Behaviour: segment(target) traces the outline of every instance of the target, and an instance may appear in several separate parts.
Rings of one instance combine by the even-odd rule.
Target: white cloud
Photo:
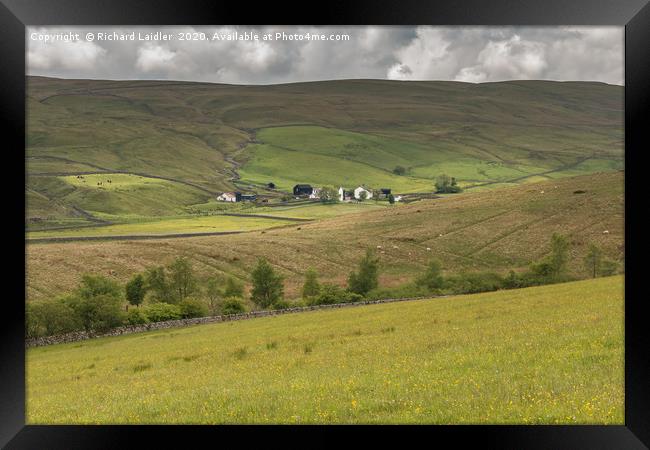
[[[390,79],[415,80],[439,79],[472,82],[500,81],[515,79],[582,80],[623,84],[623,27],[418,27],[415,38],[396,52],[397,62],[387,69],[386,77]]]
[[[138,57],[135,63],[136,67],[145,72],[164,70],[174,61],[175,53],[158,45],[148,44],[138,49]]]
[[[121,32],[187,32],[200,31],[211,37],[213,33],[255,32],[260,35],[270,32],[333,34],[349,34],[349,41],[182,41],[176,40],[146,44],[132,41],[57,42],[47,43],[28,40],[28,74],[47,76],[116,79],[174,79],[246,84],[266,84],[346,78],[382,78],[405,80],[450,80],[480,82],[516,79],[587,80],[623,84],[623,27],[431,27],[371,26],[355,27],[273,26],[263,27],[231,26],[226,27],[63,27],[29,28],[28,32],[54,33],[64,31],[77,31],[83,36],[86,31]]]
[[[46,71],[52,69],[61,68],[65,70],[77,70],[81,72],[89,72],[93,70],[102,57],[106,54],[106,50],[102,48],[94,42],[82,41],[68,42],[61,40],[46,43],[42,41],[32,41],[28,40],[27,45],[28,52],[27,57],[28,64],[30,69]]]

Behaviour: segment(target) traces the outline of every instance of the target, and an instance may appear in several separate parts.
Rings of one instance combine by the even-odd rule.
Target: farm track
[[[170,234],[160,235],[126,235],[104,236],[80,236],[37,238],[29,238],[25,240],[27,244],[58,243],[66,242],[89,241],[99,241],[142,240],[164,239],[214,236],[238,234],[246,233],[249,231],[225,231],[223,232],[187,233]]]

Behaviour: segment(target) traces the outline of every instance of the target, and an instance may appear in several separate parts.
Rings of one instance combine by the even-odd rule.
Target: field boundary
[[[289,308],[278,310],[264,310],[238,314],[210,316],[150,323],[138,325],[133,325],[118,327],[104,333],[97,333],[81,331],[51,336],[46,336],[38,338],[26,339],[25,343],[27,348],[74,342],[91,339],[137,333],[164,329],[179,328],[195,325],[242,320],[319,310],[332,309],[388,303],[428,299],[444,298],[449,296],[443,295],[441,296],[434,296],[399,298],[395,298],[346,303],[342,303]]]

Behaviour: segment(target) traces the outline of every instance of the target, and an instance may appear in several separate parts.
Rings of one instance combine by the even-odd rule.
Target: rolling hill
[[[68,291],[77,284],[84,273],[102,274],[124,282],[135,273],[152,266],[170,263],[177,255],[185,255],[191,260],[200,276],[232,275],[248,283],[251,268],[258,256],[265,256],[285,278],[288,297],[297,296],[305,273],[309,267],[317,268],[322,280],[344,284],[349,273],[367,248],[377,248],[381,266],[381,283],[392,286],[410,280],[422,271],[431,257],[440,258],[447,272],[490,270],[506,273],[511,269],[518,270],[548,253],[550,236],[555,232],[568,234],[571,245],[570,271],[579,276],[587,276],[581,260],[591,242],[599,244],[610,258],[622,261],[624,245],[624,180],[621,171],[580,176],[490,190],[482,190],[390,207],[365,208],[308,223],[290,224],[283,227],[234,235],[134,241],[112,240],[93,242],[31,243],[26,246],[28,300],[48,298]],[[283,210],[282,215],[293,214]]]
[[[27,103],[27,225],[33,229],[95,223],[108,217],[117,224],[134,217],[188,214],[223,190],[261,191],[263,184],[273,181],[284,192],[297,182],[327,185],[390,187],[397,193],[431,191],[434,178],[444,172],[456,177],[465,188],[496,187],[623,168],[623,87],[598,83],[576,82],[518,81],[476,84],[451,82],[406,82],[375,80],[348,80],[261,86],[248,86],[166,81],[67,80],[28,76]],[[129,183],[130,192],[72,184],[78,175],[101,177],[131,176],[141,180],[162,180],[166,183]],[[392,172],[398,165],[407,169],[403,176]]]

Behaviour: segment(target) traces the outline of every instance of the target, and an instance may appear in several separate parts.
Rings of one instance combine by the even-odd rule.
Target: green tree
[[[265,258],[259,258],[256,266],[252,272],[252,283],[251,300],[258,306],[265,308],[272,306],[275,302],[282,298],[284,294],[283,278],[278,274],[276,274],[274,270]]]
[[[393,169],[393,173],[401,176],[406,174],[407,170],[405,167],[401,166],[397,166]]]
[[[378,277],[379,261],[372,249],[368,249],[359,264],[358,272],[353,272],[349,275],[348,282],[348,290],[359,295],[364,295],[378,286]]]
[[[175,303],[179,303],[196,290],[196,280],[194,276],[191,264],[187,258],[183,257],[177,257],[168,267],[170,274],[170,287],[175,297]]]
[[[338,191],[333,187],[324,187],[321,189],[320,196],[320,201],[323,203],[334,203],[338,202]]]
[[[567,237],[554,232],[551,239],[551,254],[550,261],[555,275],[558,276],[565,274],[569,258],[569,249],[570,245]]]
[[[139,306],[143,301],[146,293],[145,282],[144,278],[141,274],[137,274],[126,284],[125,288],[126,298],[130,305]]]
[[[551,251],[549,255],[541,261],[531,265],[531,272],[541,281],[558,281],[566,277],[567,267],[569,256],[569,242],[567,237],[554,232],[551,238]]]
[[[209,279],[206,284],[206,295],[208,307],[211,314],[216,315],[219,309],[219,305],[223,294],[222,293],[220,288],[218,279],[213,277]]]
[[[82,327],[89,332],[105,331],[121,325],[124,319],[124,312],[122,309],[122,298],[109,294],[103,293],[101,294],[86,296],[78,295],[70,297],[67,303],[72,308]]]
[[[446,174],[442,174],[436,178],[435,187],[437,193],[456,193],[461,191],[461,188],[457,184],[456,178],[450,176]]]
[[[159,266],[157,267],[149,268],[145,274],[145,287],[150,293],[151,297],[154,301],[166,303],[174,303],[174,298],[170,284],[167,280],[165,271],[163,267]]]
[[[391,205],[395,203],[395,198],[393,194],[391,194],[393,193],[389,194],[388,199],[390,205],[391,203]]]
[[[602,262],[601,271],[600,269],[601,275],[602,276],[610,276],[616,274],[619,270],[619,268],[620,264],[616,261],[609,259],[604,259]]]
[[[313,297],[319,294],[320,290],[320,285],[317,278],[318,276],[317,272],[311,267],[305,274],[305,281],[302,290],[302,297],[305,298]]]
[[[364,201],[366,200],[368,195],[366,191],[364,190],[359,193],[359,201]]]
[[[226,281],[225,289],[224,290],[223,297],[235,297],[244,298],[244,285],[232,277],[228,277]]]
[[[441,289],[443,286],[444,280],[442,274],[442,265],[439,261],[434,259],[429,262],[426,271],[420,277],[416,279],[416,285],[423,286],[430,291]]]
[[[588,252],[584,259],[585,266],[594,279],[599,275],[602,266],[603,258],[603,253],[601,248],[594,244],[590,244]]]
[[[78,295],[85,299],[103,295],[106,295],[111,297],[120,298],[122,291],[118,283],[103,276],[99,275],[91,275],[87,274],[82,276],[82,280],[76,291]]]
[[[26,335],[30,338],[60,334],[78,330],[81,326],[75,315],[74,311],[64,299],[60,298],[59,299],[29,302],[26,307]]]

